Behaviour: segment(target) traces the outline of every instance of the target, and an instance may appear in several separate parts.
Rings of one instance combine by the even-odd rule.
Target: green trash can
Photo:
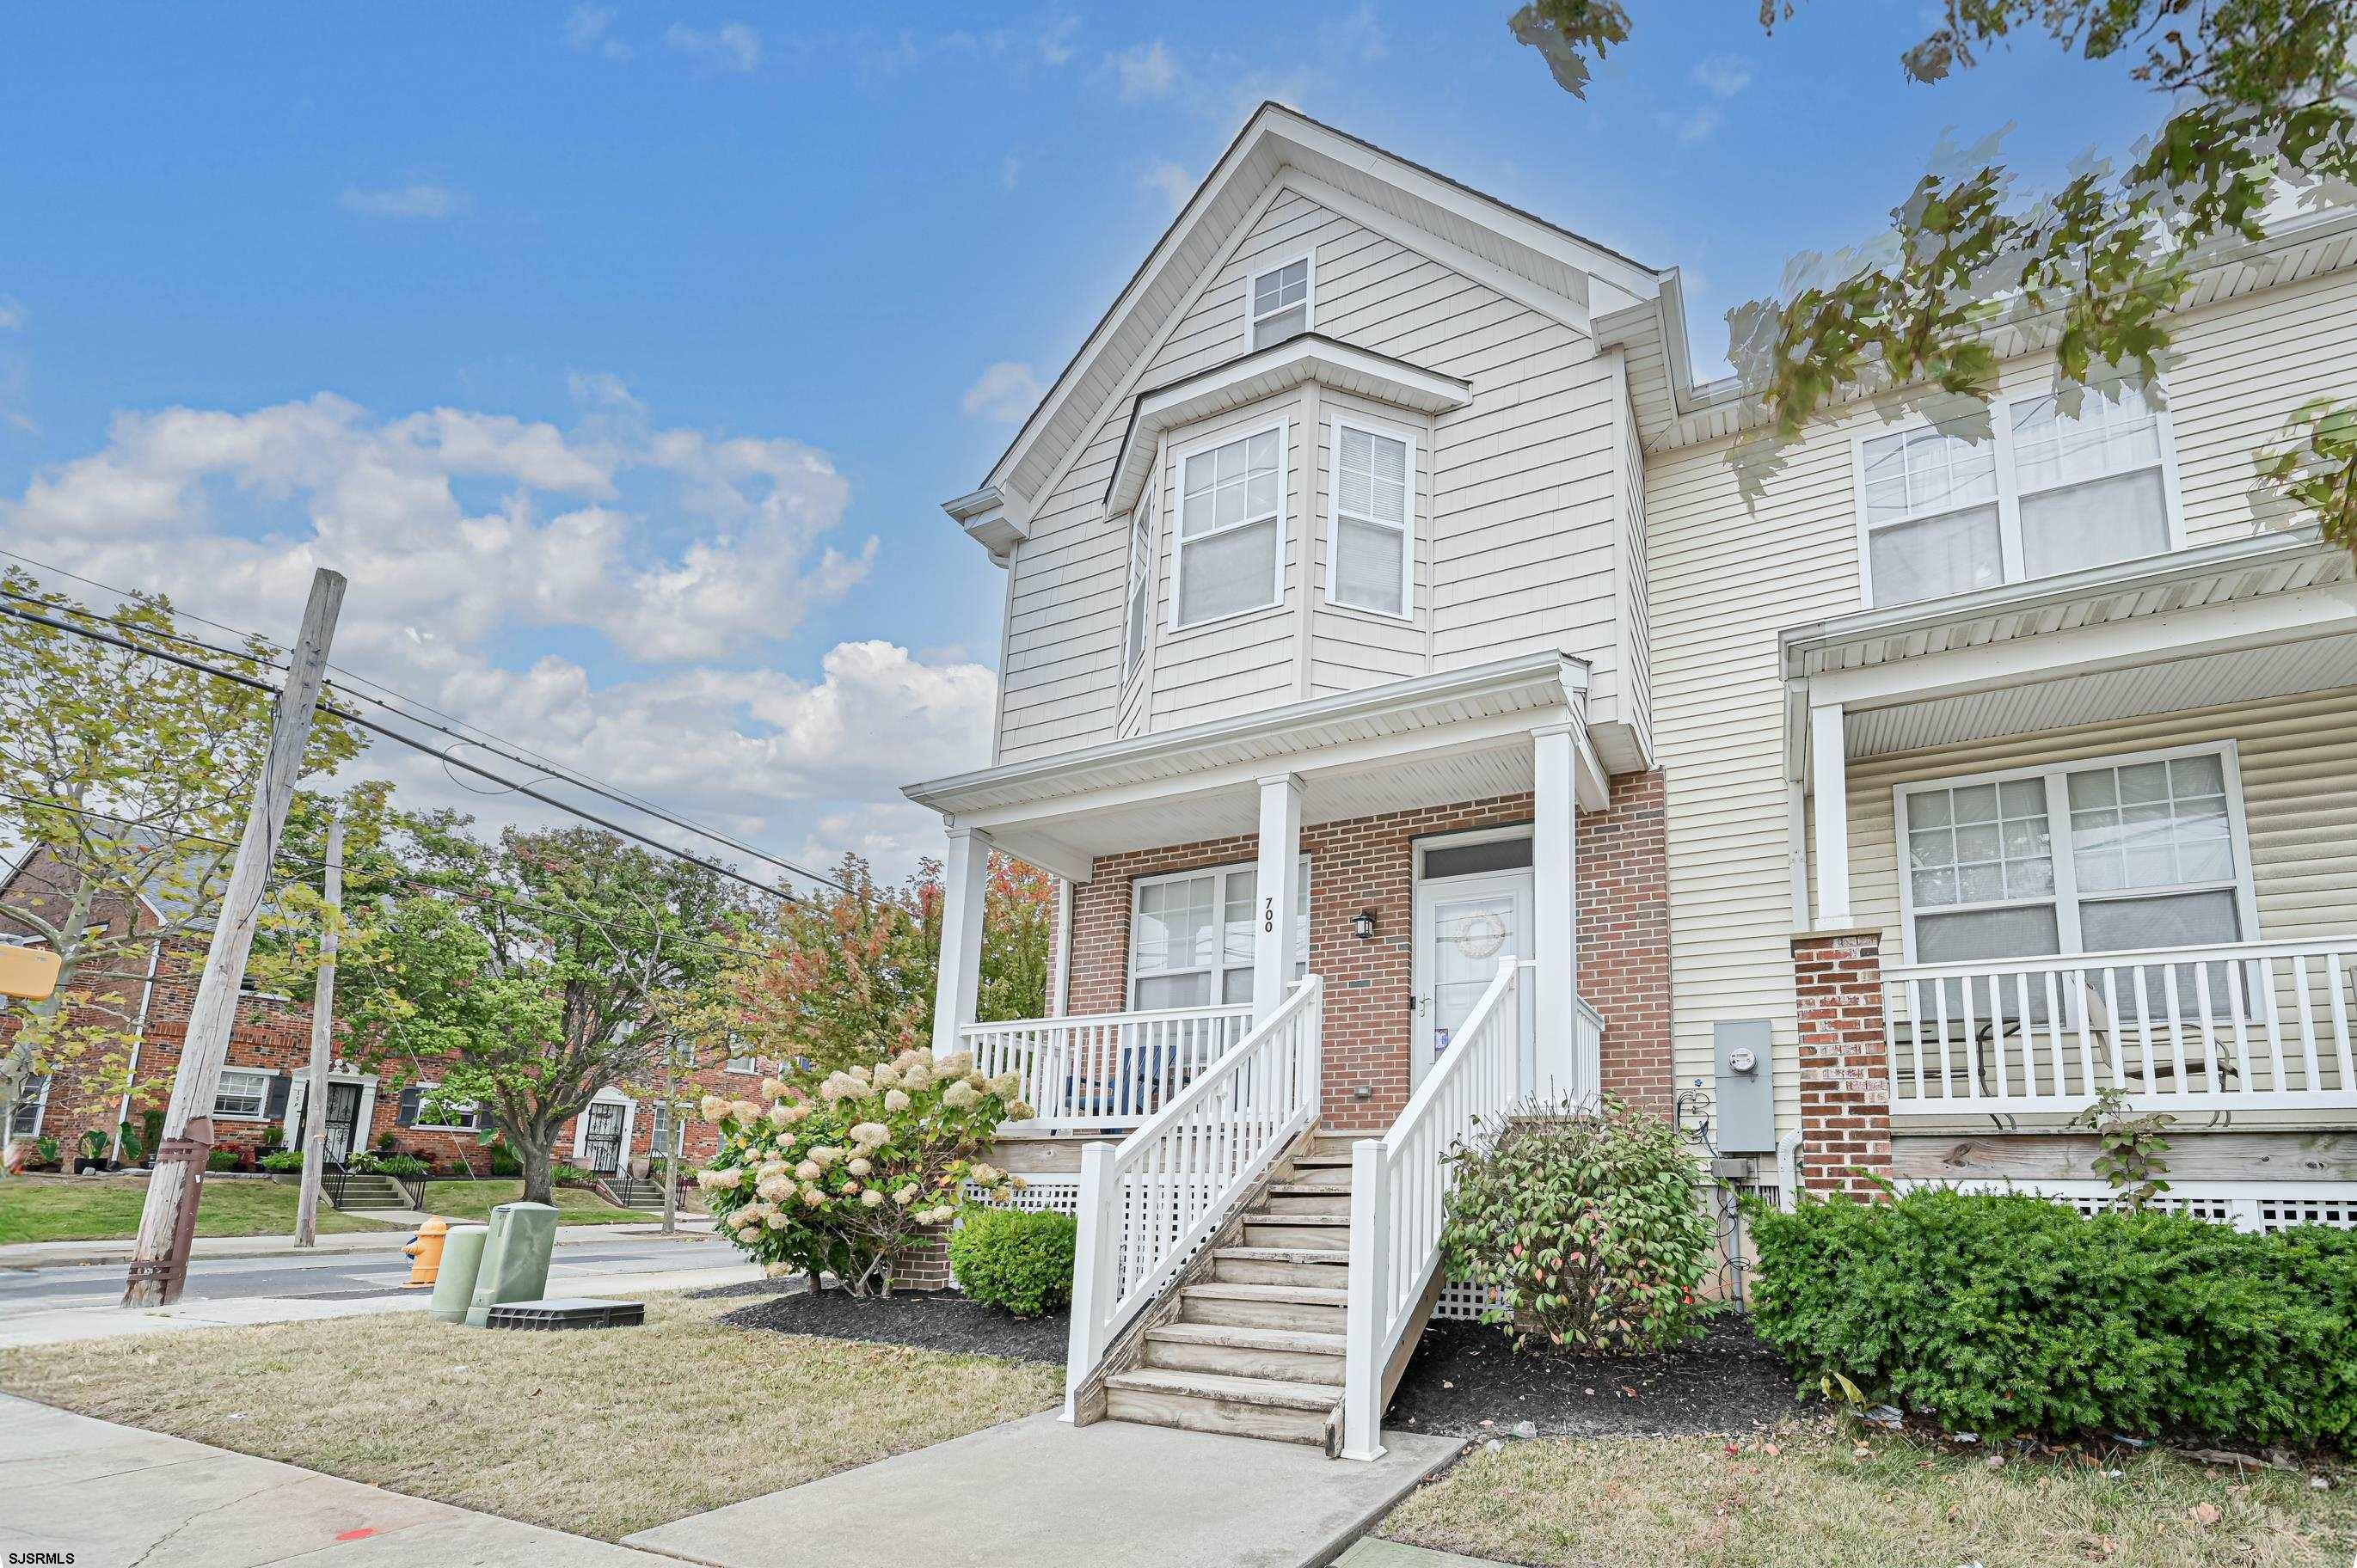
[[[489,1228],[483,1224],[452,1226],[446,1234],[445,1246],[429,1306],[429,1315],[437,1321],[461,1324],[467,1318],[482,1259]]]
[[[544,1299],[558,1210],[551,1205],[520,1202],[494,1208],[466,1319],[468,1326],[484,1326],[491,1307],[503,1303]]]

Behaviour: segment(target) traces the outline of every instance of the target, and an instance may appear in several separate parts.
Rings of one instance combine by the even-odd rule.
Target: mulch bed
[[[1472,1437],[1530,1435],[1530,1427],[1549,1436],[1628,1436],[1747,1433],[1816,1411],[1817,1399],[1796,1404],[1794,1378],[1781,1359],[1755,1338],[1746,1317],[1732,1313],[1710,1319],[1703,1335],[1673,1351],[1627,1358],[1584,1357],[1537,1347],[1520,1352],[1498,1327],[1458,1319],[1431,1323],[1396,1391],[1384,1423],[1398,1429]]]
[[[834,1288],[813,1296],[799,1280],[761,1280],[694,1294],[708,1296],[743,1295],[751,1298],[746,1305],[726,1315],[720,1321],[741,1327],[1062,1365],[1066,1359],[1069,1313],[1060,1311],[1021,1320],[996,1307],[981,1305],[954,1292],[896,1292],[890,1298],[858,1299]]]

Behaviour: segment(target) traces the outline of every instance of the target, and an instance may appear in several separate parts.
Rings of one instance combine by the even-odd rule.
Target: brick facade
[[[1414,842],[1422,837],[1530,822],[1534,799],[1526,794],[1303,827],[1300,840],[1310,863],[1310,965],[1326,982],[1323,1117],[1328,1126],[1347,1132],[1387,1126],[1407,1100],[1412,1044]],[[1606,811],[1581,816],[1578,826],[1578,933],[1581,991],[1606,1018],[1602,1069],[1606,1090],[1666,1116],[1671,1105],[1670,984],[1663,784],[1659,772],[1617,779]],[[1078,1015],[1125,1011],[1133,881],[1141,876],[1252,861],[1257,839],[1240,836],[1097,858],[1094,880],[1073,889],[1068,1013]],[[1376,914],[1379,933],[1370,941],[1356,937],[1351,921],[1363,909]]]
[[[1889,1175],[1891,1164],[1889,1065],[1879,967],[1879,932],[1862,931],[1795,937],[1792,941],[1799,1029],[1798,1046],[1805,1190],[1821,1195],[1842,1191],[1864,1199],[1881,1196],[1871,1176]]]

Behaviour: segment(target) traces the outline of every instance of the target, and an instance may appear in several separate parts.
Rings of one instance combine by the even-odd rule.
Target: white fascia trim
[[[969,536],[984,545],[997,564],[1007,565],[1016,546],[1029,538],[1030,509],[1019,495],[992,484],[943,504],[943,509]]]
[[[1084,748],[1051,758],[1007,765],[905,786],[902,792],[911,801],[953,817],[978,793],[1018,789],[1022,799],[1044,800],[1072,792],[1069,780],[1077,774],[1109,767],[1182,764],[1189,755],[1204,749],[1433,705],[1470,700],[1523,687],[1542,688],[1560,704],[1577,710],[1589,684],[1587,660],[1550,650],[1288,704],[1236,719],[1214,721],[1159,734]],[[1522,725],[1543,722],[1524,715]]]
[[[1129,513],[1153,475],[1158,438],[1166,433],[1265,399],[1278,397],[1309,381],[1429,415],[1469,407],[1473,400],[1471,383],[1309,331],[1138,395],[1107,489],[1104,508],[1109,518]]]

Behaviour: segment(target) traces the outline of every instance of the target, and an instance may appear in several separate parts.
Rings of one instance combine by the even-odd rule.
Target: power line
[[[554,781],[570,784],[835,891],[847,891],[838,882],[804,865],[679,815],[644,798],[615,786],[330,660],[328,668],[386,694],[380,696],[346,686],[345,693],[410,722],[446,736],[459,745],[478,746],[515,764],[540,769]],[[232,650],[175,632],[141,628],[143,633],[224,657],[258,662],[267,669],[284,669],[283,664],[257,657],[251,650]],[[154,596],[137,594],[41,563],[15,552],[0,550],[1,553],[99,588],[129,601],[150,603]],[[257,634],[193,615],[188,618],[276,650],[276,646]],[[0,587],[0,596],[52,610],[60,607]],[[409,710],[422,709],[449,722],[444,725]],[[434,752],[448,766],[467,767],[444,752]],[[448,725],[454,725],[476,733],[465,736]]]
[[[719,863],[707,860],[472,763],[453,757],[407,735],[352,712],[322,701],[317,706],[323,713],[404,746],[441,758],[445,763],[505,786],[508,789],[681,860],[788,902],[800,902],[799,895],[765,884]],[[47,626],[275,695],[279,690],[269,682],[108,633],[0,603],[0,615]]]

